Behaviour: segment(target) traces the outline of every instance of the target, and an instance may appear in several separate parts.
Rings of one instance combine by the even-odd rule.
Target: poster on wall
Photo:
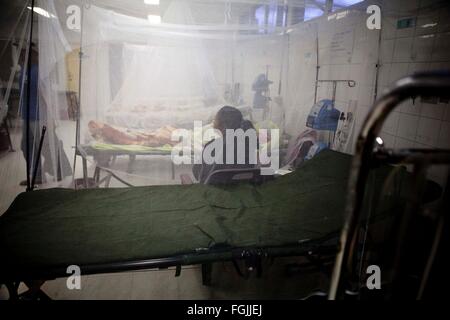
[[[353,52],[354,34],[353,30],[349,27],[345,30],[339,31],[334,34],[331,39],[330,46],[330,62],[333,64],[341,64],[350,63]]]
[[[334,140],[333,150],[345,153],[352,153],[352,145],[354,138],[355,118],[357,105],[357,101],[353,100],[350,100],[348,105],[347,112],[342,112],[335,135]]]

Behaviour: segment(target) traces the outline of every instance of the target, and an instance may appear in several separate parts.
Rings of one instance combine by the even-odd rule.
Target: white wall
[[[319,42],[319,79],[351,79],[356,81],[355,88],[349,88],[344,85],[338,87],[335,107],[342,111],[346,111],[350,100],[357,100],[356,124],[355,128],[358,133],[369,110],[373,106],[378,60],[380,64],[378,79],[378,97],[399,78],[417,71],[443,69],[450,69],[450,2],[433,0],[404,0],[394,1],[384,0],[379,3],[382,9],[382,25],[380,41],[380,31],[370,30],[366,27],[367,14],[364,10],[375,1],[362,3],[352,8],[338,20],[335,16],[319,18],[299,26],[303,29],[310,29],[308,37],[291,37],[289,60],[288,80],[289,84],[286,95],[297,98],[287,99],[287,132],[294,135],[302,132],[305,128],[306,117],[313,105],[315,72],[315,34],[311,31],[316,25]],[[409,147],[428,148],[433,147],[450,148],[450,104],[430,104],[417,99],[414,104],[409,100],[397,108],[387,120],[381,135],[387,146],[396,148]],[[446,178],[446,171],[442,168],[433,168],[430,172],[431,177],[442,184]],[[318,100],[331,97],[331,85],[321,85],[318,91]],[[410,17],[416,19],[416,25],[408,28],[397,28],[398,20]],[[303,76],[298,75],[304,70]]]
[[[303,23],[301,27],[289,33],[289,53],[287,58],[286,77],[286,81],[283,92],[284,98],[285,120],[285,129],[287,133],[294,136],[306,129],[306,118],[313,104],[317,62],[317,33],[318,27],[317,23]]]
[[[382,31],[379,84],[380,92],[391,86],[393,82],[404,76],[419,71],[450,69],[450,3],[444,1],[428,0],[410,0],[406,1],[384,1],[384,13]],[[450,105],[441,103],[431,104],[423,101],[419,98],[413,103],[412,99],[405,102],[391,114],[384,126],[381,136],[388,147],[403,148],[434,148],[450,148]],[[417,18],[416,27],[397,29],[397,20],[407,17]],[[446,168],[432,168],[430,174],[437,182],[444,183],[446,178]]]
[[[363,121],[374,101],[375,85],[379,43],[379,30],[369,30],[366,25],[367,15],[365,11],[366,5],[361,5],[350,10],[338,20],[338,16],[330,18],[324,17],[319,24],[319,79],[329,80],[338,79],[355,81],[356,85],[350,88],[346,83],[338,83],[335,107],[342,112],[348,111],[350,99],[357,103],[355,127],[355,133],[358,133]],[[332,84],[320,84],[318,92],[318,100],[332,98]],[[350,147],[350,151],[354,150]]]
[[[310,22],[299,25],[291,37],[288,74],[289,88],[287,95],[295,98],[289,99],[287,123],[287,130],[289,134],[296,135],[305,129],[306,118],[314,102],[314,86],[316,74],[317,42],[318,38],[319,58],[319,80],[352,80],[356,81],[356,86],[351,88],[344,83],[338,85],[336,93],[336,108],[343,112],[347,112],[350,100],[357,101],[357,112],[356,131],[360,128],[362,122],[374,100],[376,68],[378,58],[379,30],[368,30],[366,26],[367,15],[365,11],[366,6],[362,4],[347,10],[340,14],[321,17]],[[317,95],[317,101],[332,98],[332,85],[328,83],[319,84]]]

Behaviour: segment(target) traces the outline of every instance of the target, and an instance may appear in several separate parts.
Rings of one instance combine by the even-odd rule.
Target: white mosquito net
[[[175,129],[190,129],[194,138],[201,141],[192,145],[201,148],[206,142],[200,134],[193,132],[194,125],[200,125],[205,130],[212,127],[212,122],[219,109],[228,104],[239,109],[245,118],[261,123],[259,128],[280,128],[283,124],[283,109],[281,95],[285,69],[284,59],[287,54],[287,38],[282,29],[270,32],[257,27],[247,28],[235,23],[228,26],[197,24],[193,13],[195,1],[171,1],[161,18],[163,23],[154,24],[146,19],[130,16],[113,10],[92,5],[83,8],[81,32],[80,104],[78,142],[78,150],[83,157],[94,162],[96,166],[125,179],[129,178],[139,184],[177,183],[178,168],[171,167],[170,150],[174,146],[166,137]],[[254,108],[255,92],[251,87],[256,78],[262,75],[271,83],[261,93],[273,107],[270,114]],[[169,168],[172,180],[160,174]],[[110,152],[105,158],[99,150]],[[269,95],[275,99],[269,101]]]
[[[191,153],[202,149],[209,140],[204,134],[213,127],[215,115],[225,105],[238,109],[245,119],[250,120],[258,132],[277,130],[277,146],[289,149],[289,143],[305,130],[316,129],[315,142],[323,142],[320,146],[351,153],[356,128],[361,123],[367,109],[372,104],[378,57],[378,30],[371,33],[365,30],[366,16],[364,5],[304,22],[311,8],[298,1],[247,1],[173,0],[161,1],[157,11],[143,1],[96,0],[37,1],[37,6],[45,11],[47,16],[38,15],[40,98],[45,104],[39,130],[44,123],[48,127],[49,155],[53,168],[47,177],[51,182],[65,176],[76,187],[172,184],[179,183],[181,174],[192,173],[192,163],[174,164],[171,157],[180,145],[172,134],[179,129],[186,130],[191,138]],[[314,128],[307,124],[313,105],[326,106],[329,100],[339,112],[352,113],[354,121],[342,130]],[[271,147],[272,136],[266,132],[262,144],[266,151]],[[362,113],[358,110],[362,98],[365,109]],[[346,80],[334,83],[327,80]],[[70,165],[60,159],[67,158]]]
[[[84,129],[87,122],[94,120],[105,121],[113,125],[138,129],[157,129],[166,125],[180,126],[192,124],[194,120],[208,120],[224,102],[208,56],[211,52],[197,31],[183,31],[180,27],[166,28],[154,27],[144,20],[110,12],[92,6],[86,13],[84,22],[91,27],[88,33],[83,33],[83,52],[86,56],[81,68],[82,82],[82,132],[87,133]],[[186,19],[191,19],[186,2],[173,3],[166,14],[170,17],[183,13]],[[219,42],[213,39],[209,42]]]

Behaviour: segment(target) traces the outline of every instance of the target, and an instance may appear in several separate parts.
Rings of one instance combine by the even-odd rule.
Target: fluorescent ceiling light
[[[436,23],[428,23],[430,24],[426,24],[422,25],[422,28],[425,28],[434,27],[438,24]]]
[[[346,7],[359,3],[364,1],[362,0],[335,0],[334,3],[337,6],[341,6]]]
[[[160,4],[160,0],[144,0],[144,3],[150,5],[158,5]]]
[[[348,11],[344,11],[342,12],[338,12],[336,15],[336,20],[338,20],[344,18],[348,15]]]
[[[56,16],[39,7],[34,7],[34,12],[47,18],[56,18]],[[30,7],[26,7],[30,10],[33,8],[29,6]]]
[[[376,143],[377,141],[378,145],[383,146],[384,144],[384,142],[382,138],[381,137],[377,137],[376,139]]]
[[[157,24],[161,23],[161,17],[158,15],[148,15],[148,17],[147,17],[149,22],[153,24]]]
[[[336,19],[337,15],[338,14],[332,14],[327,17],[328,21],[335,19]]]

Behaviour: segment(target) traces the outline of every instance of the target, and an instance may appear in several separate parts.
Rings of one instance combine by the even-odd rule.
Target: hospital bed
[[[67,266],[74,265],[80,266],[82,275],[156,268],[176,267],[177,276],[185,265],[202,265],[203,282],[207,285],[211,272],[212,263],[222,261],[233,261],[236,266],[245,263],[244,274],[249,270],[256,270],[261,274],[261,260],[283,256],[309,256],[316,264],[322,257],[336,252],[337,237],[344,220],[343,216],[351,156],[325,149],[315,157],[301,165],[296,171],[263,184],[241,184],[221,187],[202,184],[124,188],[103,188],[76,190],[52,189],[23,193],[16,198],[10,207],[0,218],[0,283],[7,284],[12,298],[17,297],[17,287],[20,282],[30,283],[36,280],[44,281],[67,276]],[[382,204],[373,209],[380,220],[391,215],[402,207],[402,198],[408,192],[410,176],[404,168],[384,166],[377,169],[368,187]],[[380,191],[387,176],[395,187],[388,195]]]
[[[157,129],[166,124],[170,124],[177,127],[189,128],[194,122],[201,119],[206,123],[212,122],[216,114],[225,104],[225,102],[213,104],[214,105],[205,104],[204,97],[195,97],[197,98],[179,99],[158,99],[154,101],[149,101],[136,106],[130,110],[126,110],[128,106],[118,105],[113,105],[107,112],[105,118],[106,122],[112,125],[121,127],[145,129]],[[251,118],[252,108],[246,105],[236,105],[235,107],[240,110],[244,117]]]
[[[122,145],[104,142],[92,141],[91,143],[79,144],[75,147],[77,156],[81,157],[83,177],[81,181],[76,181],[76,186],[85,188],[102,186],[109,187],[112,177],[125,185],[130,187],[134,186],[129,182],[118,176],[113,168],[116,161],[119,157],[127,157],[127,168],[126,173],[133,173],[136,157],[140,156],[151,157],[155,156],[171,158],[172,154],[172,147],[169,145],[164,145],[153,147],[138,145]],[[125,112],[121,111],[121,106],[115,106],[108,111],[107,116],[108,123],[123,127],[142,128],[159,128],[162,123],[170,123],[180,127],[189,126],[197,119],[207,119],[206,123],[211,123],[216,113],[224,105],[219,105],[211,107],[197,106],[193,103],[176,111],[166,112],[163,116],[159,110],[165,106],[171,105],[171,101],[160,100],[159,104],[153,105],[150,103],[148,107],[140,106],[142,108],[131,112]],[[245,118],[252,118],[252,107],[241,105],[236,107],[242,113]],[[92,158],[94,162],[94,172],[91,178],[88,174],[88,158]],[[175,166],[171,160],[171,178],[175,180]],[[81,119],[77,118],[77,128]],[[197,103],[203,100],[199,99]],[[103,177],[100,176],[103,171]]]
[[[82,165],[83,177],[81,186],[85,188],[98,187],[103,184],[105,188],[109,187],[111,179],[113,178],[125,185],[130,187],[134,186],[132,184],[118,176],[111,167],[113,167],[118,157],[128,157],[127,173],[132,173],[134,164],[137,156],[158,156],[171,157],[171,148],[166,146],[158,147],[150,147],[134,145],[118,145],[103,143],[95,143],[97,144],[83,145],[79,145],[76,149],[76,155],[82,157]],[[95,163],[93,176],[89,178],[88,171],[88,157],[91,157]],[[171,174],[173,180],[175,177],[175,168],[174,164],[171,160]],[[100,176],[103,171],[105,173],[103,177]]]

